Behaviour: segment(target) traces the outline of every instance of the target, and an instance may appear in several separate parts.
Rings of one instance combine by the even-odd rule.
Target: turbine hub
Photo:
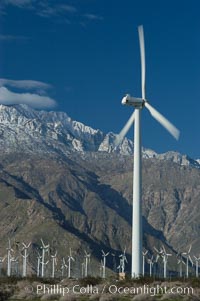
[[[122,104],[125,105],[134,106],[136,108],[142,108],[144,106],[144,102],[146,102],[141,98],[137,98],[133,97],[128,94],[124,96],[122,100]]]

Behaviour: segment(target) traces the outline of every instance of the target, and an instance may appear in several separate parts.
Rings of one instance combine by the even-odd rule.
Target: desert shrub
[[[156,297],[145,294],[141,294],[137,295],[131,300],[136,301],[156,301],[157,300]]]
[[[99,301],[100,297],[100,295],[96,294],[92,294],[89,298],[89,300],[95,301]]]
[[[59,301],[77,301],[78,299],[78,297],[74,295],[70,294],[66,294],[65,296],[60,297]]]
[[[99,301],[117,301],[117,297],[113,295],[105,294],[106,295],[101,295],[99,299]]]
[[[10,291],[4,290],[6,291],[0,291],[0,301],[6,301],[12,296],[12,292]]]
[[[127,277],[123,280],[118,281],[118,284],[122,286],[131,286],[135,284],[135,285],[139,284],[138,285],[150,284],[154,282],[156,280],[150,277],[142,277],[134,279],[129,276],[125,276]]]
[[[41,298],[42,301],[46,301],[47,299],[47,301],[52,300],[52,301],[59,300],[60,296],[61,295],[53,294],[44,294]]]
[[[200,279],[195,277],[196,278],[189,278],[188,281],[189,285],[191,285],[191,286],[196,288],[200,288]]]
[[[83,286],[92,285],[94,286],[100,284],[102,280],[101,278],[97,277],[87,276],[89,277],[87,277],[80,279],[80,285]]]
[[[6,277],[8,276],[4,277],[1,277],[1,284],[8,284],[15,285],[19,280],[20,279],[22,278],[12,276],[10,277]]]

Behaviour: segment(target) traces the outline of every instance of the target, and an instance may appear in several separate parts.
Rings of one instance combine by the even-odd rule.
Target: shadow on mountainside
[[[102,248],[105,252],[109,251],[115,254],[117,258],[123,250],[115,250],[101,241],[94,237],[90,231],[87,233],[82,232],[74,226],[71,222],[66,219],[66,217],[60,208],[57,207],[56,201],[52,199],[52,203],[47,203],[41,196],[38,190],[33,187],[29,184],[21,177],[14,176],[4,171],[4,174],[6,178],[6,184],[12,186],[14,190],[19,192],[23,195],[29,199],[33,198],[41,204],[51,212],[53,218],[57,223],[61,227],[66,231],[74,235],[77,239],[87,243],[90,249],[93,250],[93,256],[99,260],[102,256],[101,251]],[[127,221],[130,227],[127,231],[130,232],[130,238],[131,236],[131,226],[132,206],[130,206],[125,198],[117,191],[113,189],[110,185],[102,184],[98,182],[97,177],[93,177],[93,185],[89,184],[79,179],[81,181],[87,186],[87,188],[99,195],[104,204],[109,207],[116,212],[116,214],[120,216]],[[144,216],[143,218],[143,223],[144,235],[149,235],[153,236],[156,240],[160,240],[163,244],[168,245],[164,236],[162,232],[152,227],[148,222]],[[69,200],[65,204],[72,210],[74,209],[74,205],[71,198],[70,203]],[[70,199],[70,194],[65,194],[65,192],[61,191],[62,198],[65,200],[65,198]],[[131,258],[130,254],[126,254],[129,264],[128,270],[130,270],[130,266]],[[108,267],[112,268],[112,259],[108,260]],[[84,212],[82,208],[81,208],[79,203],[79,208],[76,208],[83,214]]]

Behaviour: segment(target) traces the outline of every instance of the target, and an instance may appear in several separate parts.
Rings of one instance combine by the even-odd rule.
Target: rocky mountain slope
[[[36,111],[24,105],[8,106],[0,105],[0,149],[1,153],[0,164],[0,256],[4,255],[8,237],[19,242],[32,240],[34,248],[39,245],[40,237],[51,243],[52,248],[58,248],[61,255],[65,256],[70,247],[80,255],[80,261],[83,256],[83,249],[91,250],[94,261],[100,258],[102,248],[114,252],[118,255],[126,245],[128,257],[130,255],[131,245],[132,162],[133,143],[125,138],[119,147],[115,148],[113,143],[116,136],[112,133],[105,134],[70,119],[65,113]],[[160,246],[163,242],[171,252],[181,250],[185,251],[192,242],[192,250],[193,254],[198,254],[200,246],[199,233],[200,221],[200,175],[199,162],[175,152],[170,152],[158,155],[155,151],[143,149],[143,208],[144,246],[153,252],[153,245]],[[108,262],[112,267],[112,258]]]
[[[115,147],[114,143],[117,135],[111,132],[106,134],[99,130],[96,130],[79,122],[72,120],[65,112],[57,112],[37,111],[24,104],[8,106],[0,105],[0,148],[8,153],[13,151],[17,152],[34,153],[54,153],[65,156],[74,152],[78,152],[82,153],[87,152],[99,152],[114,153],[122,155],[129,155],[133,154],[133,142],[125,138],[119,146]],[[182,165],[200,168],[199,160],[195,160],[187,156],[173,151],[162,154],[158,154],[154,151],[149,149],[143,149],[143,158],[156,158],[160,160],[168,160]]]

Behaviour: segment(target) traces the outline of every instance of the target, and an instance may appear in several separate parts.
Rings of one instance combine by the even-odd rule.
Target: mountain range
[[[0,146],[6,153],[16,151],[14,152],[54,153],[66,155],[76,152],[82,153],[87,152],[96,152],[113,153],[123,155],[133,155],[133,142],[125,138],[117,148],[114,143],[117,135],[111,132],[106,134],[99,130],[94,129],[80,122],[72,120],[65,112],[59,112],[37,111],[24,104],[8,106],[0,105]],[[186,155],[181,155],[180,153],[171,151],[163,154],[159,154],[152,150],[143,148],[143,158],[155,158],[161,160],[168,160],[182,165],[200,168],[200,159],[195,160]]]
[[[50,243],[53,249],[57,248],[62,256],[66,256],[70,247],[82,258],[84,249],[92,252],[94,262],[101,258],[101,249],[119,254],[126,247],[128,259],[130,263],[131,242],[132,166],[132,157],[134,149],[133,142],[125,138],[119,146],[115,147],[116,134],[111,132],[107,134],[73,120],[64,112],[37,111],[25,105],[16,105],[8,106],[0,105],[0,148],[1,152],[0,165],[0,239],[1,243],[0,252],[4,255],[8,237],[13,241],[32,241],[33,252],[39,244],[41,237]],[[186,251],[192,243],[192,254],[198,254],[200,245],[199,233],[200,223],[200,161],[173,151],[159,154],[152,150],[143,148],[143,211],[144,245],[153,254],[153,246],[160,247],[163,243],[170,252]],[[110,258],[110,268],[112,263]]]

